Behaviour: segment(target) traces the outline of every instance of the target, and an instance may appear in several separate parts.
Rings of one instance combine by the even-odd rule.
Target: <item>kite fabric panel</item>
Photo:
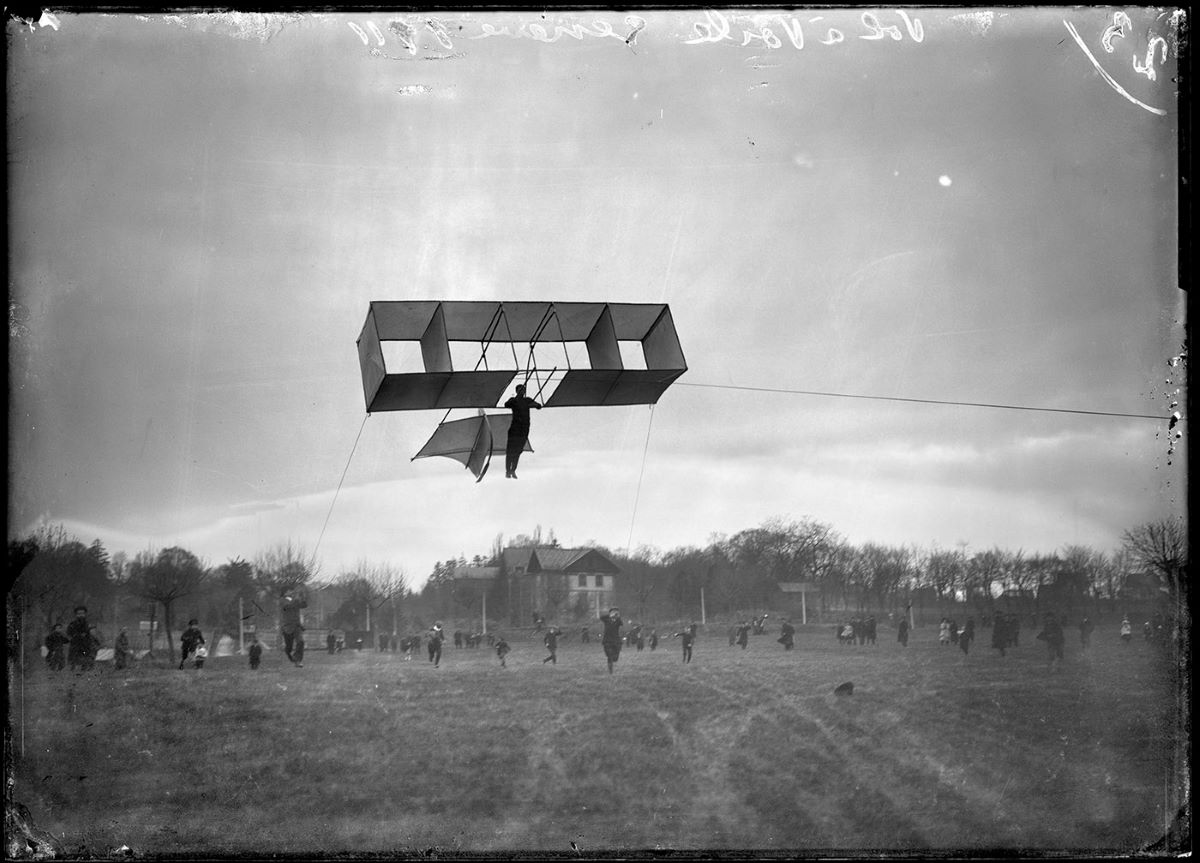
[[[487,414],[481,410],[478,416],[441,423],[427,442],[413,459],[437,456],[444,456],[460,462],[475,476],[477,482],[482,479],[488,468],[492,454],[498,453],[503,456],[506,450],[508,432],[511,421],[511,414]],[[533,452],[527,438],[523,452]]]

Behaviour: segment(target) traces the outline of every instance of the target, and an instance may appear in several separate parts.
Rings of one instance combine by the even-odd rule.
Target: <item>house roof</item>
[[[603,573],[619,573],[619,569],[607,556],[592,548],[583,548],[569,549],[550,547],[505,548],[503,557],[505,567],[511,569],[523,567],[526,572]]]

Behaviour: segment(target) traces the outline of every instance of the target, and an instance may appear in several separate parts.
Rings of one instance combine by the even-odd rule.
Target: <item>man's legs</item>
[[[520,456],[524,448],[526,440],[526,435],[519,433],[515,433],[511,428],[507,437],[506,452],[506,477],[511,478],[516,478],[515,470],[516,471]]]

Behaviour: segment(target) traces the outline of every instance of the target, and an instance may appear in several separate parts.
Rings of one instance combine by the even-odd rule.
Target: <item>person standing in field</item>
[[[1132,636],[1132,626],[1127,616],[1122,621],[1120,627],[1120,637],[1123,643],[1127,645],[1130,641]]]
[[[969,617],[958,636],[958,646],[966,656],[969,653],[970,646],[975,637],[975,626],[973,618]]]
[[[612,607],[606,615],[601,615],[599,619],[603,627],[602,644],[606,656],[608,671],[612,675],[614,665],[619,659],[622,643],[621,629],[623,625],[618,607]]]
[[[866,642],[871,645],[877,645],[877,619],[872,615],[867,618],[864,623],[866,639]]]
[[[281,630],[284,640],[284,654],[297,667],[303,667],[303,657],[305,644],[303,636],[302,611],[308,604],[305,595],[296,590],[289,589],[284,591],[280,608],[281,618]]]
[[[503,635],[499,635],[495,643],[495,650],[501,667],[506,667],[506,657],[511,650],[508,642],[504,639]]]
[[[1056,664],[1061,664],[1064,657],[1064,634],[1061,624],[1053,612],[1046,612],[1045,621],[1042,631],[1035,637],[1046,642],[1048,651],[1048,665],[1053,668]]]
[[[67,626],[66,634],[69,643],[68,654],[68,664],[72,670],[83,669],[87,664],[87,658],[90,652],[90,625],[87,620],[87,606],[79,605],[74,610],[75,617]]]
[[[249,663],[249,667],[253,670],[258,669],[260,665],[263,648],[258,640],[257,635],[251,635],[252,640],[248,649]]]
[[[1079,624],[1081,648],[1085,650],[1090,646],[1090,641],[1091,635],[1094,629],[1094,625],[1086,615]]]
[[[548,656],[543,659],[543,664],[550,662],[557,665],[556,655],[558,640],[561,632],[556,626],[551,626],[547,630],[544,636],[544,643],[548,651]]]
[[[586,644],[590,643],[590,628],[584,625],[581,629],[581,633],[580,638],[582,644]]]
[[[443,643],[445,638],[441,622],[437,621],[429,632],[428,652],[429,656],[429,660],[433,662],[435,667],[439,667]]]
[[[939,644],[942,646],[946,646],[950,644],[950,624],[948,619],[944,617],[940,620],[939,629]]]
[[[752,625],[744,621],[739,623],[737,634],[736,643],[744,650],[747,648],[748,644],[749,633]]]
[[[691,663],[693,648],[697,627],[696,623],[692,623],[687,627],[680,631],[673,634],[672,638],[678,637],[681,639],[683,663]]]
[[[329,655],[333,655],[335,652],[336,642],[336,638],[332,630],[326,635],[326,641],[327,651]]]
[[[509,428],[506,447],[506,477],[515,479],[518,463],[527,441],[530,427],[530,409],[541,409],[542,405],[526,396],[526,386],[520,383],[516,388],[516,395],[505,402],[504,406],[513,412]]]
[[[902,617],[899,622],[898,629],[898,641],[903,647],[907,647],[910,627],[907,617]]]
[[[121,628],[114,645],[114,670],[122,670],[127,667],[130,645],[126,628]]]
[[[181,660],[178,668],[182,670],[188,658],[197,652],[198,648],[206,642],[199,627],[197,619],[191,619],[181,636]]]
[[[795,629],[788,618],[784,617],[782,621],[781,626],[781,636],[777,641],[783,645],[785,651],[793,650]]]
[[[659,640],[656,629],[652,627],[649,638],[649,647],[652,652],[657,648]]]
[[[999,650],[1002,657],[1006,656],[1006,649],[1009,645],[1009,639],[1008,630],[1009,628],[1007,616],[1003,613],[997,613],[994,620],[992,636],[992,648]]]
[[[69,643],[68,637],[64,634],[62,623],[55,623],[52,628],[51,633],[47,635],[44,643],[47,650],[46,663],[51,670],[60,671],[64,668],[65,662],[64,649]]]

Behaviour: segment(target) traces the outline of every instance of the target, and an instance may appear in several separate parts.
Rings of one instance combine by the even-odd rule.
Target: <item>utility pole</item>
[[[701,624],[706,626],[706,613],[704,595],[704,589],[701,585],[700,590],[701,618]]]
[[[239,631],[239,654],[245,654],[244,643],[244,614],[243,599],[239,596],[238,603]]]

